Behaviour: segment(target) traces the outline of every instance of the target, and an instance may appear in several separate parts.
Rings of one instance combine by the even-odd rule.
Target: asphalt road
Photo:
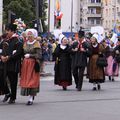
[[[120,78],[116,78],[115,82],[109,82],[107,78],[106,77],[106,82],[102,84],[102,90],[100,91],[92,91],[92,84],[88,83],[88,79],[84,78],[83,89],[81,92],[76,90],[75,87],[74,82],[73,80],[73,85],[69,87],[67,91],[63,91],[60,86],[55,86],[53,80],[53,76],[43,76],[45,77],[41,77],[40,92],[35,99],[34,104],[31,106],[27,106],[25,105],[28,99],[28,97],[24,97],[20,96],[20,88],[18,85],[18,91],[16,103],[14,105],[10,105],[7,103],[2,103],[3,96],[0,97],[0,120],[120,120]],[[48,64],[45,69],[49,73],[53,68],[53,64]]]

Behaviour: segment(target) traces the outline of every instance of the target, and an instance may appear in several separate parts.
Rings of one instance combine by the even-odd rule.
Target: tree
[[[35,19],[35,11],[33,7],[34,7],[34,3],[30,2],[32,0],[4,0],[3,4],[4,10],[4,22],[7,22],[8,16],[8,11],[10,10],[15,13],[18,18],[22,18],[25,22],[25,23],[29,24],[28,23],[34,19]],[[30,4],[31,3],[33,4]]]
[[[15,13],[17,18],[21,18],[28,26],[32,26],[33,27],[32,25],[34,20],[36,19],[35,7],[35,3],[34,0],[3,0],[3,21],[5,25],[8,21],[8,11],[10,10],[14,13]],[[47,4],[47,0],[43,0],[43,10],[42,8],[43,12],[42,10],[43,14],[42,14],[43,16],[41,18],[42,24],[43,22],[43,28],[45,32],[46,30],[47,29],[45,25],[46,15]]]
[[[39,11],[40,18],[43,26],[43,32],[46,32],[47,30],[47,24],[46,26],[45,22],[47,18],[46,19],[47,13],[46,8],[47,10],[48,6],[47,0],[40,0],[42,1],[40,7],[42,7],[40,10],[42,11]]]

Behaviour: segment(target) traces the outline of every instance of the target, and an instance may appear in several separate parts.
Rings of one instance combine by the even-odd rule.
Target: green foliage
[[[15,13],[17,17],[17,18],[21,18],[28,26],[32,26],[32,21],[36,19],[35,6],[34,0],[3,0],[3,11],[4,9],[3,14],[3,22],[6,24],[8,21],[8,12],[9,10]],[[43,2],[43,15],[41,19],[43,24],[43,28],[45,32],[46,30],[47,29],[45,25],[46,15],[47,4],[47,0],[43,0],[44,4]]]
[[[41,20],[42,22],[43,27],[43,31],[46,32],[48,28],[47,29],[47,25],[45,25],[45,22],[47,18],[46,19],[47,14],[46,16],[47,12],[46,10],[48,7],[47,0],[43,0],[43,11]]]

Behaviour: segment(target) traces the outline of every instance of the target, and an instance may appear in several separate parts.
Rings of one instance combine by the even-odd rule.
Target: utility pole
[[[34,0],[35,4],[36,8],[35,6],[36,10],[36,18],[34,27],[37,28],[39,34],[40,30],[39,32],[39,0]]]
[[[73,31],[73,0],[71,0],[71,34]]]
[[[50,32],[50,0],[49,0],[48,5],[48,32]]]
[[[2,33],[2,27],[3,25],[2,22],[3,24],[2,20],[3,16],[2,18],[3,14],[3,0],[0,0],[0,36]]]
[[[8,23],[14,23],[14,22],[16,18],[16,14],[10,10],[8,10]]]

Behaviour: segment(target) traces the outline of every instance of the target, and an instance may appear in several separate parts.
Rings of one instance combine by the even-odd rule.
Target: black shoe
[[[33,101],[28,101],[26,105],[32,105],[33,103]]]
[[[14,104],[15,102],[15,100],[11,99],[7,102],[10,104]]]
[[[9,94],[5,95],[5,96],[3,100],[3,102],[7,102],[10,97],[10,94]]]
[[[68,90],[66,89],[68,88],[63,86],[63,90]]]
[[[77,91],[81,91],[81,88],[77,88]]]
[[[93,91],[96,91],[97,90],[96,87],[93,87]]]
[[[115,81],[113,77],[112,80],[113,83]]]
[[[33,101],[35,98],[35,96],[33,96]]]
[[[109,81],[111,81],[111,76],[109,76]]]
[[[99,91],[101,88],[101,87],[98,83],[97,87]]]

